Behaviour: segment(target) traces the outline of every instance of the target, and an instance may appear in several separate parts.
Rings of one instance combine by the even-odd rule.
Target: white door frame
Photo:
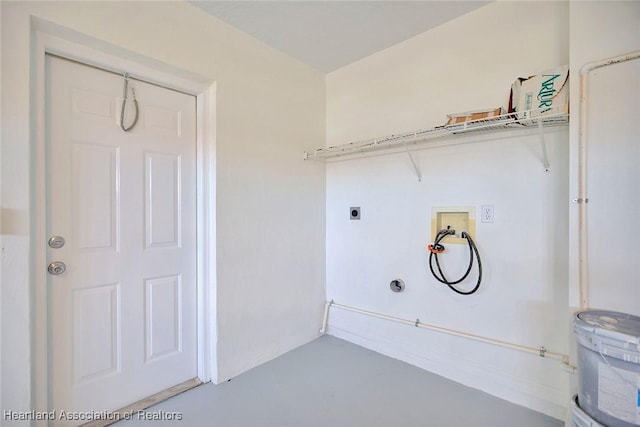
[[[32,364],[33,384],[32,395],[33,409],[44,412],[54,408],[50,408],[48,360],[50,348],[48,341],[48,300],[46,262],[46,183],[45,140],[46,136],[45,117],[45,54],[50,53],[119,73],[126,71],[136,78],[194,95],[197,100],[197,136],[196,147],[197,169],[197,337],[197,376],[203,382],[217,382],[216,343],[217,339],[216,310],[216,263],[215,150],[215,120],[216,82],[172,67],[120,48],[36,18],[32,18],[32,32],[35,41],[32,45],[32,87],[31,138],[32,158],[31,162],[32,178],[31,193],[34,209],[34,219],[31,224],[32,296]]]

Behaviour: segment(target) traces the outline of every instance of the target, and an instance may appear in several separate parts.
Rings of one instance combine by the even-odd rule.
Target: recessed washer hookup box
[[[525,78],[519,78],[514,81],[511,88],[511,93],[509,101],[509,113],[516,113],[517,119],[523,119],[554,114],[559,114],[568,113],[569,103],[569,67],[566,65]]]

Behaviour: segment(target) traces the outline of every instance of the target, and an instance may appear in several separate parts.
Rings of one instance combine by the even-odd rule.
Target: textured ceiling
[[[306,63],[317,70],[327,73],[428,30],[489,3],[485,1],[335,1],[189,1],[195,6],[283,52]]]

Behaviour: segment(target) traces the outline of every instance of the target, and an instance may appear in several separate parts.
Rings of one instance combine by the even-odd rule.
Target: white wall
[[[511,342],[567,353],[569,345],[568,284],[568,131],[566,127],[546,134],[552,171],[544,172],[537,136],[491,136],[465,144],[420,151],[416,157],[425,177],[418,183],[406,153],[332,163],[327,166],[327,297],[340,303]],[[516,77],[534,74],[569,62],[569,4],[564,2],[497,2],[327,75],[327,145],[331,145],[445,124],[447,113],[507,105],[510,86]],[[329,332],[505,399],[563,419],[569,396],[569,376],[557,361],[406,326],[333,309],[330,316]],[[495,205],[495,223],[477,223],[477,241],[486,273],[479,292],[471,296],[458,296],[432,278],[427,266],[425,245],[429,242],[431,208],[435,206],[475,206],[478,212],[481,204]],[[396,295],[389,290],[390,280],[401,277],[407,284],[405,292]],[[465,263],[466,252],[454,247],[442,258]],[[349,206],[362,206],[362,221],[349,221]]]
[[[31,17],[43,19],[129,51],[129,58],[148,57],[217,82],[216,132],[217,262],[218,380],[224,380],[317,337],[324,298],[324,199],[325,171],[323,165],[303,163],[301,153],[325,142],[325,76],[275,51],[184,2],[1,2],[2,34],[2,177],[2,230],[1,375],[2,409],[29,410],[32,390],[30,334],[33,328],[31,250],[43,242],[31,242],[32,232],[30,142],[33,135],[30,127]]]
[[[640,59],[599,69],[589,74],[587,150],[588,161],[587,174],[587,196],[590,200],[587,206],[588,275],[590,307],[619,311],[640,315],[640,291],[636,271],[640,259],[637,248],[640,232],[636,225],[640,199],[637,184],[640,180],[640,153],[637,138],[637,102],[640,91]],[[585,64],[640,50],[640,2],[571,2],[570,64],[575,77]],[[571,149],[571,198],[578,196],[578,126],[580,118],[578,79],[572,81],[572,93],[577,94],[572,98]],[[570,304],[574,311],[579,306],[578,265],[578,206],[571,206],[571,259]]]
[[[0,301],[1,409],[28,410],[31,397],[31,251],[30,88],[30,16],[42,18],[131,51],[131,57],[147,56],[218,82],[217,117],[218,330],[219,380],[226,379],[316,336],[324,290],[324,165],[300,160],[301,151],[325,144],[330,145],[442,124],[447,113],[505,105],[513,77],[526,75],[569,62],[572,69],[572,122],[570,130],[548,134],[551,173],[542,172],[538,139],[531,137],[500,138],[421,152],[418,157],[425,179],[418,184],[407,157],[400,155],[335,163],[327,166],[326,235],[327,296],[340,302],[515,342],[566,352],[570,338],[567,308],[577,306],[576,211],[567,201],[576,194],[577,72],[582,63],[638,49],[638,4],[634,2],[497,2],[326,76],[326,122],[324,77],[182,2],[42,2],[0,2],[1,60],[1,185],[2,251]],[[505,398],[561,418],[568,394],[568,377],[555,362],[414,328],[332,310],[329,332]],[[479,294],[461,298],[431,279],[426,266],[424,246],[429,240],[430,206],[494,204],[495,224],[478,224],[477,239],[486,272]],[[400,277],[408,284],[404,294],[390,294],[389,280]],[[348,206],[363,206],[362,222],[348,221]],[[601,285],[594,301],[613,293]],[[631,294],[633,283],[623,282],[621,294]]]
[[[0,232],[0,301],[3,300],[2,293],[2,265],[5,263],[1,260],[4,256],[4,251],[3,238],[4,232]],[[2,59],[1,48],[0,50],[0,112],[4,110],[2,103],[3,98],[2,79]],[[0,302],[0,367],[2,363],[2,333],[1,335],[2,327],[2,303]],[[0,184],[0,229],[2,229],[3,217],[2,201],[1,196],[2,192]],[[2,23],[2,8],[0,5],[0,41],[1,41],[3,32],[2,31],[3,26]],[[2,387],[0,382],[0,409],[5,408],[2,404]],[[2,175],[2,151],[0,148],[0,178]],[[0,129],[3,127],[3,117],[0,113]],[[2,142],[1,132],[0,134],[0,147]]]

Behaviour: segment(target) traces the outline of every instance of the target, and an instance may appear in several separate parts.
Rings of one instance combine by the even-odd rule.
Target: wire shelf
[[[319,148],[313,151],[305,151],[303,156],[304,160],[311,159],[323,160],[343,156],[401,147],[407,147],[411,145],[415,145],[432,140],[454,137],[480,131],[496,131],[526,129],[566,125],[569,121],[569,114],[565,111],[539,115],[539,110],[529,110],[521,112],[504,114],[482,119],[472,120],[465,122],[381,137],[357,141],[341,145]]]

